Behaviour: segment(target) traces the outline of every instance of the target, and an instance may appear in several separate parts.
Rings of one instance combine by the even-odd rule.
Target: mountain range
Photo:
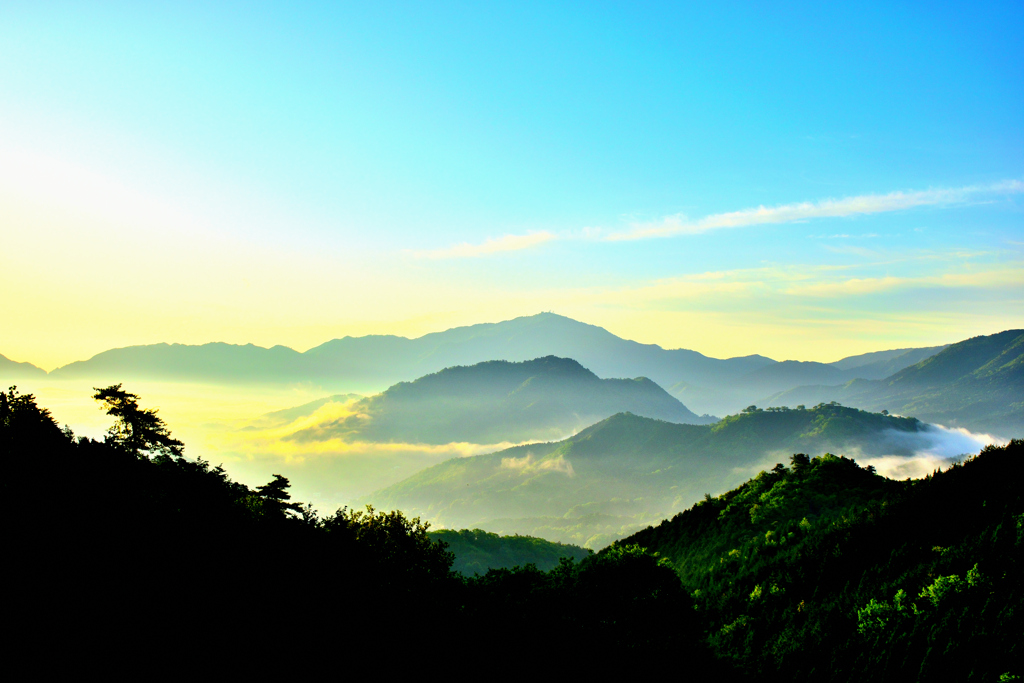
[[[400,509],[448,528],[479,528],[502,534],[518,533],[596,548],[694,503],[705,493],[725,490],[773,461],[788,461],[790,454],[855,453],[860,457],[910,455],[915,452],[915,440],[925,438],[934,428],[919,421],[826,404],[809,409],[753,409],[708,425],[677,424],[626,413],[616,414],[563,441],[518,446],[490,454],[450,459],[360,500],[383,509]]]
[[[490,361],[470,366],[456,366],[407,382],[401,382],[379,394],[356,401],[345,416],[302,429],[288,437],[296,441],[322,441],[338,437],[349,442],[387,442],[417,444],[446,444],[456,442],[490,444],[561,438],[621,411],[630,411],[641,415],[677,423],[706,424],[718,420],[710,416],[699,417],[649,379],[601,379],[574,360],[550,356],[522,362]]]
[[[840,386],[803,386],[780,392],[769,399],[766,405],[788,405],[834,401],[871,410],[886,410],[953,427],[964,427],[974,431],[990,432],[1003,437],[1018,437],[1024,434],[1024,330],[1009,330],[997,334],[972,338],[949,346],[938,353],[880,380],[854,380]]]
[[[548,312],[506,321],[454,328],[416,338],[381,335],[335,339],[301,353],[289,348],[213,343],[196,346],[166,343],[113,349],[50,371],[49,376],[56,379],[85,378],[96,381],[169,380],[212,383],[275,384],[306,383],[331,391],[377,392],[393,384],[455,366],[465,366],[492,360],[523,361],[550,355],[574,359],[600,377],[646,377],[668,390],[697,413],[730,414],[776,393],[803,385],[841,384],[854,379],[882,379],[937,352],[944,347],[882,351],[845,358],[832,364],[792,361],[779,362],[757,355],[718,360],[687,349],[669,349],[620,338],[600,327]],[[6,366],[0,363],[0,378],[7,378]]]

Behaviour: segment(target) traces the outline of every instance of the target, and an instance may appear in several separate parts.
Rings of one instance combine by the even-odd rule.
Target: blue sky
[[[0,282],[6,291],[0,353],[51,367],[115,346],[156,341],[281,343],[302,349],[344,334],[413,334],[550,310],[602,325],[623,336],[718,356],[758,353],[780,358],[833,360],[847,353],[946,342],[1024,325],[1024,7],[1019,3],[826,4],[368,3],[338,7],[335,3],[14,3],[0,6],[0,226],[9,248],[0,253]]]

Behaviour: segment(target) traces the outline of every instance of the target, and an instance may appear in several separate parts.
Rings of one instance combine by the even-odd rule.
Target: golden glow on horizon
[[[0,255],[0,282],[2,286],[0,354],[49,370],[115,347],[163,342],[197,344],[216,341],[288,346],[300,351],[345,335],[394,334],[413,337],[458,326],[500,321],[548,310],[603,327],[624,338],[721,357],[756,354],[782,359],[833,361],[847,355],[908,346],[931,346],[1024,324],[1024,265],[1016,247],[1006,253],[956,250],[890,254],[860,249],[863,265],[787,265],[689,274],[655,280],[634,279],[616,287],[555,287],[527,275],[482,281],[472,267],[403,253],[349,253],[336,242],[312,249],[263,243],[243,234],[216,231],[176,203],[142,195],[88,170],[57,160],[3,150],[0,166],[0,215],[4,229],[4,247]],[[550,233],[538,233],[523,242],[500,240],[485,248],[496,253],[549,240]],[[950,297],[966,298],[971,303],[950,309]],[[909,291],[918,298],[892,304]]]

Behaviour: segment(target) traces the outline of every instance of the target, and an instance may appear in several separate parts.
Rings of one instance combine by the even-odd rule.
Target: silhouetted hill
[[[932,428],[912,418],[899,418],[833,405],[823,405],[807,410],[759,410],[731,416],[713,425],[675,424],[625,413],[614,415],[563,441],[519,446],[491,454],[449,460],[366,497],[364,501],[385,508],[397,507],[450,528],[481,528],[500,533],[521,533],[598,548],[646,523],[691,505],[706,492],[723,490],[746,478],[753,468],[771,460],[786,461],[792,453],[856,452],[860,455],[911,455]]]
[[[925,421],[1012,437],[1024,435],[1024,330],[1009,330],[995,335],[976,337],[949,346],[940,352],[885,379],[876,381],[856,380],[839,387],[806,386],[782,392],[770,399],[771,406],[833,400],[871,410],[886,409],[894,413],[915,415]]]
[[[487,444],[558,438],[586,427],[613,414],[626,410],[671,422],[706,423],[715,419],[699,417],[649,379],[601,379],[573,360],[550,356],[523,362],[490,361],[470,366],[453,367],[415,380],[394,385],[382,393],[356,402],[348,416],[297,432],[291,437],[302,442],[338,438],[352,441],[443,444],[457,442]]]
[[[36,378],[45,377],[47,373],[36,366],[26,362],[17,362],[0,355],[0,381],[4,381],[28,378]]]

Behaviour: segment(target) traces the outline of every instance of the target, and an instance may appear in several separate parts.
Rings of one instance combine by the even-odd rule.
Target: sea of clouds
[[[857,458],[862,466],[873,465],[879,474],[894,479],[921,478],[951,465],[977,453],[987,445],[1004,445],[1008,441],[983,433],[975,433],[963,428],[949,428],[936,424],[928,424],[921,431],[911,432],[891,430],[885,433],[886,440],[892,444],[892,452],[904,454]]]

